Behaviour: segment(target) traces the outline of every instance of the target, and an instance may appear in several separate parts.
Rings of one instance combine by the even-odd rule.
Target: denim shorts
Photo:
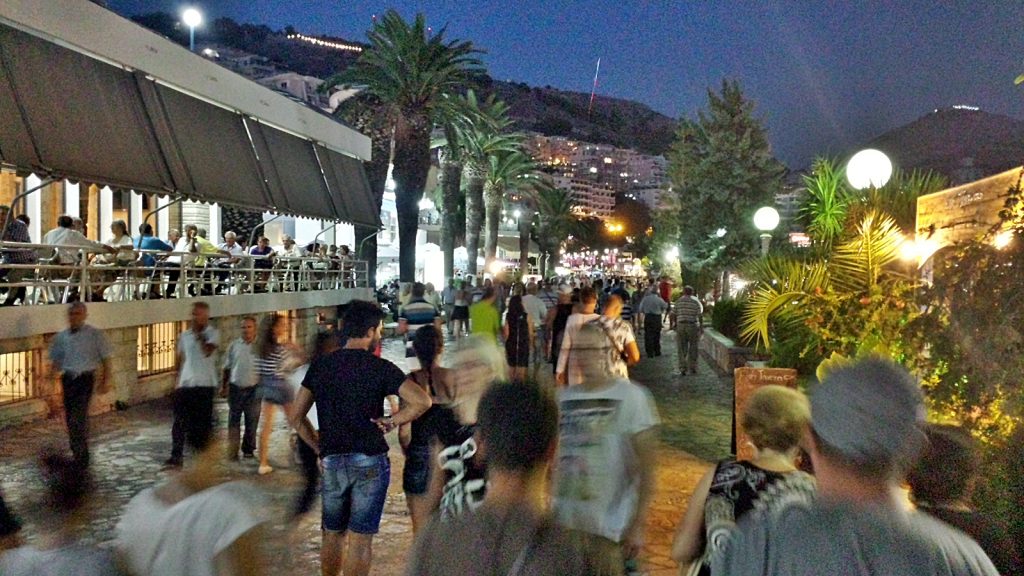
[[[403,492],[412,495],[422,495],[426,493],[428,488],[431,469],[431,450],[429,446],[413,446],[407,451],[403,470]]]
[[[327,455],[323,460],[322,493],[322,529],[331,532],[343,532],[350,531],[361,534],[377,534],[390,481],[390,464],[387,454],[371,455],[351,453]]]

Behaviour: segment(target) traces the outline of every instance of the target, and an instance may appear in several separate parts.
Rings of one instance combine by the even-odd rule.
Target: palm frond
[[[771,345],[771,333],[775,331],[795,328],[807,318],[807,308],[802,305],[802,301],[814,293],[828,289],[830,280],[828,269],[824,262],[802,262],[783,257],[771,257],[748,262],[742,266],[741,273],[754,281],[748,288],[748,301],[742,316],[740,336],[745,341],[769,349]]]
[[[817,158],[814,163],[811,174],[803,177],[804,184],[807,191],[807,199],[801,209],[801,217],[806,225],[808,233],[812,239],[822,245],[826,250],[830,249],[833,243],[841,234],[846,221],[849,197],[845,181],[845,170],[836,160],[827,158]]]
[[[892,217],[883,213],[871,211],[858,224],[855,236],[850,240],[836,247],[830,263],[833,272],[832,279],[837,288],[851,292],[865,291],[877,285],[884,267],[898,258],[900,246],[905,240],[902,230]]]

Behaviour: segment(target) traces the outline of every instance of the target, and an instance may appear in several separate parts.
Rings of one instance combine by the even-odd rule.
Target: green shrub
[[[740,343],[740,326],[744,309],[746,305],[746,299],[736,299],[726,298],[718,301],[713,307],[711,313],[711,323],[713,328],[720,333],[738,343]]]

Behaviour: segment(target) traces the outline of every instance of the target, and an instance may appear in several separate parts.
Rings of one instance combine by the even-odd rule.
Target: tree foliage
[[[762,121],[754,116],[754,103],[745,98],[737,82],[724,81],[720,93],[708,90],[708,107],[698,113],[697,120],[681,120],[676,141],[668,155],[670,177],[679,201],[680,233],[684,262],[693,265],[729,266],[756,254],[758,233],[753,227],[752,216],[759,207],[773,204],[775,195],[780,189],[784,167],[772,154]],[[728,231],[724,237],[718,237],[714,232],[723,227]]]

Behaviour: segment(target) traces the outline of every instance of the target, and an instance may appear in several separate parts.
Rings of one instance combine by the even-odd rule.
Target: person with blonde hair
[[[501,351],[488,337],[470,335],[455,354],[451,370],[454,386],[449,391],[448,409],[441,413],[434,423],[434,429],[439,447],[427,494],[433,508],[439,508],[442,518],[454,517],[475,509],[481,504],[486,493],[486,470],[485,463],[478,449],[476,436],[478,407],[481,399],[492,384],[506,380],[505,360]]]
[[[769,385],[757,390],[748,401],[741,417],[741,425],[748,434],[755,449],[755,457],[749,461],[722,460],[701,479],[690,500],[673,542],[672,556],[684,569],[684,574],[705,576],[711,573],[711,564],[721,552],[737,522],[745,515],[771,513],[794,501],[808,501],[815,491],[815,483],[811,476],[796,469],[800,441],[810,421],[810,408],[806,396],[800,392],[783,386]]]

